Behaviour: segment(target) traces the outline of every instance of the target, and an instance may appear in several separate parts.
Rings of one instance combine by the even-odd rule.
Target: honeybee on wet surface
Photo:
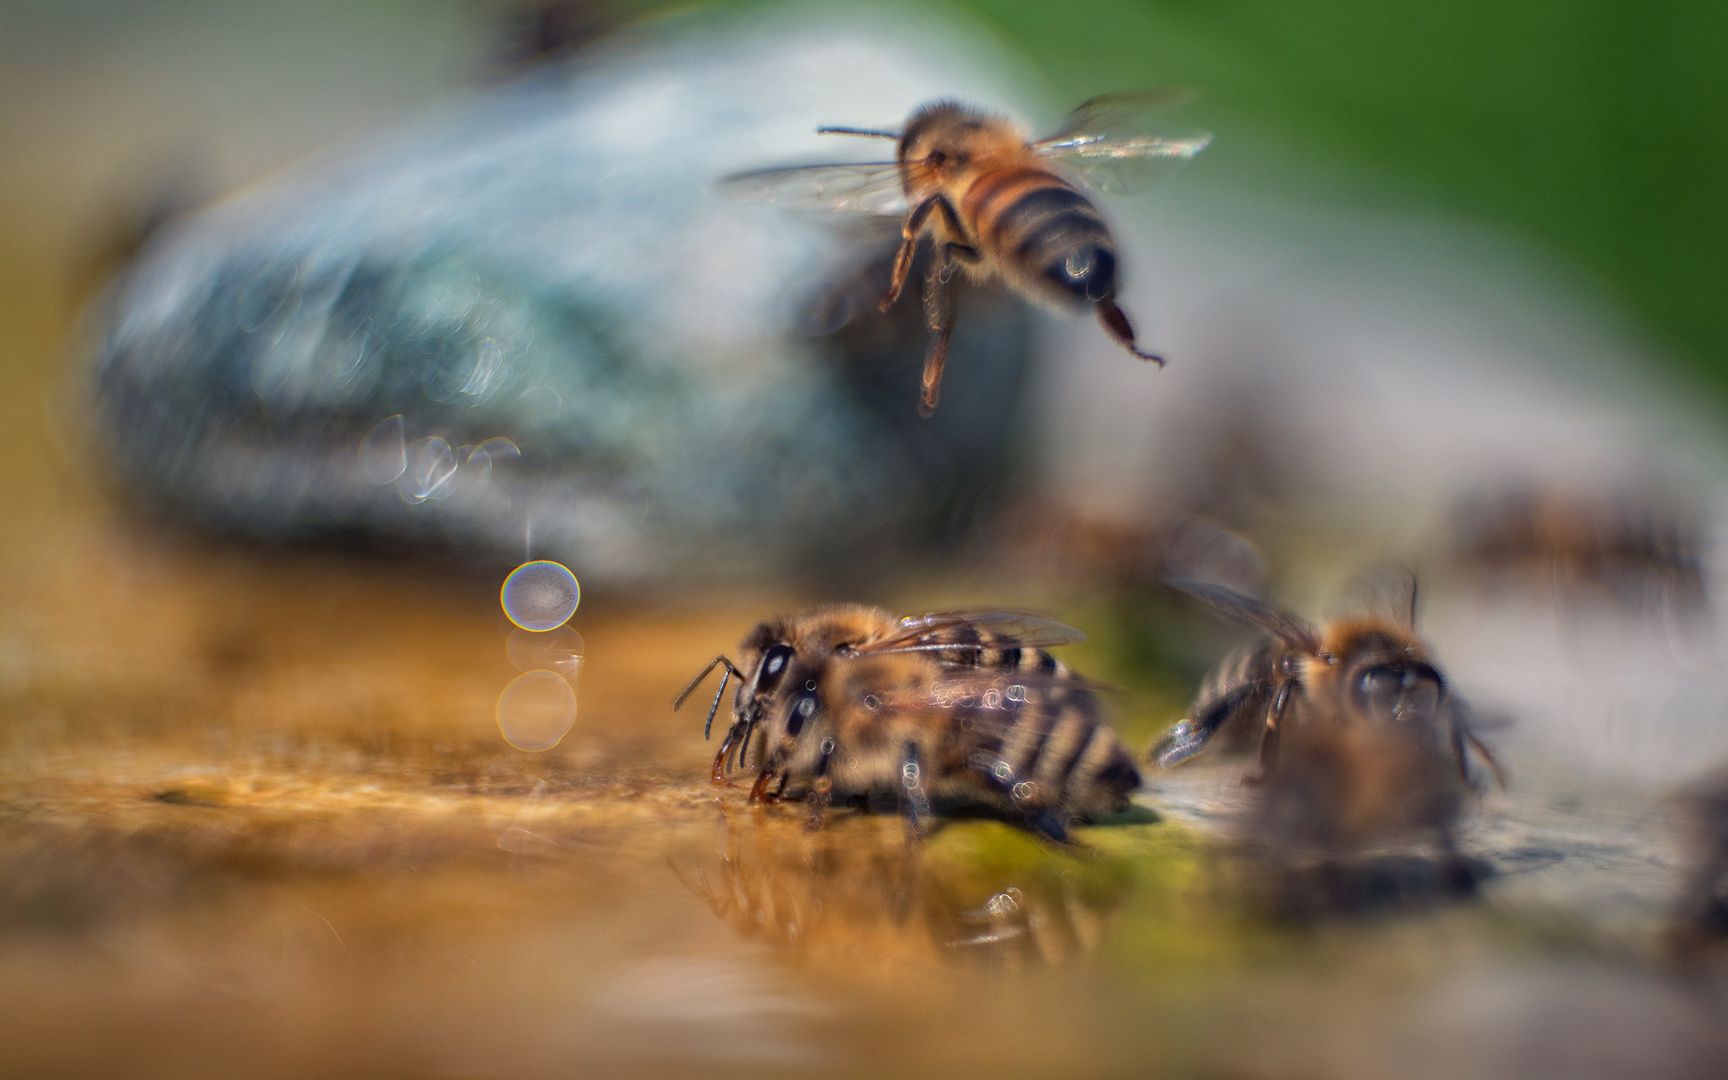
[[[719,656],[677,697],[676,709],[716,666],[724,670],[704,734],[710,732],[730,677],[739,678],[730,724],[712,765],[713,782],[725,786],[732,771],[756,772],[750,796],[753,803],[801,794],[809,804],[814,828],[834,801],[893,793],[915,836],[927,832],[934,815],[967,805],[988,807],[1055,841],[1067,841],[1069,824],[1122,809],[1141,779],[1132,757],[1102,720],[1096,693],[1046,649],[1083,640],[1080,631],[1041,616],[1006,611],[948,612],[896,618],[886,610],[860,605],[830,605],[763,620],[742,640],[738,663]]]
[[[820,132],[897,140],[894,161],[824,164],[752,171],[727,178],[722,185],[734,194],[793,204],[904,217],[901,243],[881,306],[885,312],[899,298],[921,239],[930,236],[934,250],[925,281],[926,320],[934,335],[925,362],[919,411],[927,417],[936,409],[953,323],[952,275],[960,267],[977,282],[999,277],[1022,296],[1067,308],[1091,305],[1107,332],[1134,355],[1163,365],[1163,358],[1140,349],[1131,323],[1115,301],[1118,290],[1116,242],[1102,215],[1081,190],[1088,185],[1106,191],[1132,184],[1160,164],[1186,161],[1208,144],[1209,135],[1159,136],[1145,129],[1149,112],[1185,97],[1180,91],[1161,90],[1104,95],[1082,103],[1057,133],[1033,142],[1012,120],[951,101],[936,101],[919,108],[900,131],[825,126]]]
[[[1414,627],[1415,580],[1405,572],[1376,581],[1378,609],[1314,626],[1263,601],[1217,584],[1193,581],[1171,582],[1226,617],[1266,632],[1225,658],[1204,682],[1189,715],[1151,749],[1152,759],[1171,768],[1215,744],[1258,750],[1261,768],[1250,826],[1256,838],[1278,849],[1340,853],[1425,833],[1433,837],[1449,860],[1454,856],[1453,828],[1473,780],[1468,759],[1473,750],[1500,779],[1497,763],[1471,729],[1468,707],[1451,689]]]

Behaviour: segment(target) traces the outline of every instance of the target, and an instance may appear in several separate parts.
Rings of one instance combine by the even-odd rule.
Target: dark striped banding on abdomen
[[[969,628],[956,632],[953,647],[946,647],[936,652],[937,661],[948,667],[973,667],[986,671],[998,671],[1008,674],[1023,672],[1061,679],[1071,677],[1071,671],[1050,653],[1042,649],[999,645],[982,638]]]
[[[966,198],[981,241],[1006,257],[1025,261],[1081,239],[1111,247],[1108,229],[1091,202],[1060,178],[1046,171],[1022,168],[988,174],[975,183]]]

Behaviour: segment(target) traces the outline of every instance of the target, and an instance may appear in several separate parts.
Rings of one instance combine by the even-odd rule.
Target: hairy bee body
[[[1259,838],[1280,848],[1341,852],[1426,833],[1451,852],[1451,831],[1471,787],[1466,748],[1473,748],[1494,768],[1493,759],[1470,731],[1465,706],[1451,691],[1407,614],[1366,616],[1337,620],[1316,629],[1257,600],[1216,585],[1182,585],[1229,616],[1263,628],[1269,633],[1228,655],[1203,683],[1190,714],[1152,749],[1159,764],[1171,767],[1215,744],[1229,750],[1258,747],[1262,767],[1250,826]]]
[[[1131,755],[1103,722],[1095,692],[1038,643],[1076,640],[1078,635],[1057,623],[1012,613],[940,614],[897,619],[885,610],[834,604],[762,621],[741,643],[732,724],[715,760],[714,776],[719,782],[734,768],[756,771],[753,798],[805,795],[817,814],[833,800],[893,793],[920,832],[931,814],[968,804],[992,808],[1051,838],[1066,839],[1066,824],[1121,809],[1141,780]]]
[[[1156,91],[1105,95],[1083,102],[1058,133],[1035,141],[1009,119],[943,99],[917,109],[900,131],[828,126],[821,132],[893,139],[897,148],[893,162],[848,162],[758,170],[729,176],[724,183],[735,191],[772,200],[793,199],[835,209],[860,210],[902,217],[902,239],[881,308],[886,312],[900,296],[919,246],[928,236],[933,250],[923,290],[926,321],[933,334],[923,373],[919,412],[928,417],[936,407],[952,331],[954,299],[949,283],[957,267],[979,282],[996,276],[1021,295],[1065,307],[1092,306],[1106,332],[1133,355],[1163,365],[1163,358],[1140,349],[1130,320],[1117,305],[1117,247],[1104,218],[1075,182],[1103,181],[1134,165],[1186,161],[1206,146],[1210,136],[1159,137],[1144,130],[1142,113],[1180,99],[1180,93]]]
[[[982,113],[952,102],[935,102],[915,112],[902,135],[897,153],[908,202],[915,207],[940,197],[945,212],[930,214],[929,225],[940,243],[961,245],[968,252],[959,259],[976,280],[998,275],[1023,294],[1068,306],[1111,301],[1116,293],[1116,246],[1100,212],[1075,186],[1037,159],[1026,134],[1004,118]]]

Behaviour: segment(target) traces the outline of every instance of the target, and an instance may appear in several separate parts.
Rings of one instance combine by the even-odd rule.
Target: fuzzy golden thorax
[[[955,206],[963,205],[966,191],[979,176],[993,170],[1032,162],[1026,132],[1005,117],[984,112],[950,101],[939,101],[920,108],[909,121],[901,137],[898,153],[904,189],[913,206],[937,194],[945,194]]]

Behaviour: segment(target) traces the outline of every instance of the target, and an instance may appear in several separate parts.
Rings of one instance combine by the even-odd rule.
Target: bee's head
[[[919,163],[925,171],[937,178],[950,177],[971,167],[978,157],[1023,145],[1024,139],[1006,119],[946,99],[927,104],[914,113],[902,131],[897,158],[904,163]]]
[[[740,665],[745,677],[738,689],[734,707],[735,716],[741,720],[754,711],[758,720],[791,687],[809,679],[808,665],[800,660],[796,647],[792,644],[790,630],[781,620],[770,620],[758,625],[740,644]]]
[[[1337,658],[1339,689],[1344,705],[1359,718],[1375,723],[1397,725],[1433,725],[1446,696],[1445,679],[1428,660],[1420,642],[1406,633],[1396,633],[1386,628],[1368,626],[1340,636],[1330,653]]]
[[[817,680],[818,664],[808,657],[801,657],[797,648],[782,637],[768,633],[758,642],[747,639],[745,647],[747,681],[740,688],[735,703],[735,715],[738,721],[747,723],[753,737],[759,737],[764,748],[805,742],[822,712]]]

